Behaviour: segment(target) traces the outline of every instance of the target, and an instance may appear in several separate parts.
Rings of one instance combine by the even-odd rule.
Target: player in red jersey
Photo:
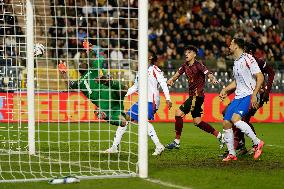
[[[202,106],[204,102],[204,93],[205,81],[206,75],[210,80],[212,84],[217,84],[218,82],[211,72],[207,68],[205,65],[199,62],[195,58],[198,51],[196,47],[192,46],[185,47],[185,61],[173,77],[168,80],[167,83],[171,87],[177,79],[184,73],[187,77],[189,86],[188,87],[189,92],[189,96],[187,100],[176,110],[175,115],[175,127],[176,135],[175,140],[171,143],[164,146],[169,149],[178,149],[180,146],[180,140],[181,134],[183,127],[183,117],[190,112],[193,118],[194,125],[207,132],[213,134],[219,141],[222,146],[222,134],[211,126],[211,125],[201,120],[201,115],[203,111]]]
[[[254,116],[258,109],[262,107],[263,105],[269,101],[269,94],[271,91],[272,86],[275,74],[275,73],[272,67],[268,65],[264,59],[260,59],[254,56],[255,52],[256,52],[256,48],[255,44],[251,43],[246,43],[245,46],[245,51],[253,56],[258,64],[259,67],[264,76],[268,76],[266,80],[267,81],[263,83],[263,86],[260,95],[258,108],[255,108],[251,107],[248,114],[242,120],[249,124],[252,129],[254,133],[256,133],[254,127],[250,122],[251,117]],[[248,152],[245,146],[245,142],[244,133],[239,130],[238,128],[234,127],[233,126],[234,136],[234,146],[237,151],[238,156],[239,155],[243,155],[247,153]],[[227,152],[225,152],[224,156],[227,156]],[[223,112],[223,115],[226,110],[226,108]]]

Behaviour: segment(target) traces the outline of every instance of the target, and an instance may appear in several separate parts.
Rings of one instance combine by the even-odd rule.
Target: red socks
[[[180,138],[183,127],[183,118],[180,116],[175,116],[175,121],[176,119],[175,124],[176,138],[177,139],[179,139]]]
[[[209,124],[203,121],[202,121],[197,125],[195,125],[204,131],[208,133],[210,133],[216,136],[217,137],[219,132],[216,130]]]

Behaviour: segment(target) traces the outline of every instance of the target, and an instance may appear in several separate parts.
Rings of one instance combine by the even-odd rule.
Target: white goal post
[[[144,111],[139,111],[139,144],[138,148],[139,176],[142,178],[148,178],[148,146],[147,138],[148,124],[147,126],[148,120],[148,106],[147,102],[148,90],[148,84],[147,80],[148,74],[148,59],[147,61],[148,53],[148,40],[144,40],[148,38],[148,0],[139,0],[139,6],[138,4],[139,10],[139,24],[138,29],[139,27],[138,48],[138,60],[139,68],[138,66],[139,78],[139,85],[139,109]]]
[[[0,182],[20,182],[46,180],[57,177],[75,176],[81,179],[139,177],[148,178],[148,141],[147,136],[148,110],[147,89],[148,49],[148,0],[66,0],[62,1],[52,0],[11,0],[6,2],[0,1],[0,10],[4,14],[0,19],[3,29],[0,33],[1,42],[0,56],[1,60],[0,71]],[[111,147],[117,126],[110,124],[118,120],[113,118],[112,109],[102,110],[94,104],[98,101],[106,101],[105,97],[101,91],[101,82],[97,89],[90,88],[88,75],[84,85],[99,96],[96,100],[90,100],[81,89],[82,79],[78,70],[84,64],[88,65],[85,71],[91,74],[92,70],[98,71],[98,67],[92,68],[96,61],[99,66],[99,73],[110,75],[113,80],[118,82],[120,87],[116,94],[122,95],[123,90],[121,86],[131,86],[137,74],[139,78],[139,94],[124,98],[123,103],[120,107],[124,114],[134,103],[138,102],[140,111],[138,124],[130,122],[120,144],[118,153],[113,154],[103,153],[107,148]],[[63,78],[58,69],[58,64],[60,60],[67,63],[68,79]],[[34,48],[36,43],[42,44],[45,48],[45,53],[41,56],[34,56]],[[84,39],[96,46],[98,50],[86,52],[82,45]],[[101,111],[108,112],[107,121],[97,118]],[[107,103],[110,108],[113,104],[111,89]],[[70,84],[78,81],[77,88]],[[98,56],[102,58],[103,62],[97,61]]]

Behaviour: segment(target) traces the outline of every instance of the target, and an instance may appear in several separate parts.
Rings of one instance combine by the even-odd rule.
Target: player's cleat
[[[258,159],[261,155],[262,153],[262,149],[264,145],[264,142],[262,141],[261,140],[257,146],[256,146],[254,155],[254,159]]]
[[[221,136],[217,138],[218,140],[220,149],[224,148],[225,142],[224,138],[224,134],[222,133],[221,132]]]
[[[166,148],[162,145],[161,145],[157,147],[156,146],[155,152],[151,155],[155,156],[163,154],[162,153],[165,149]]]
[[[251,155],[255,153],[257,146],[258,145],[256,145],[252,147],[248,152],[249,155]]]
[[[247,148],[244,146],[242,147],[237,150],[236,149],[237,153],[238,156],[241,155],[239,156],[247,154],[248,152]]]
[[[102,153],[111,154],[118,153],[119,152],[117,146],[113,146],[108,149],[102,152]]]
[[[232,161],[236,161],[237,160],[237,156],[230,154],[228,154],[227,157],[222,160],[224,162]]]
[[[174,141],[171,143],[166,145],[165,148],[170,149],[179,149],[180,148],[180,144],[178,144]]]
[[[226,151],[225,151],[221,154],[218,155],[218,157],[222,158],[222,159],[228,156],[229,152],[227,149]]]

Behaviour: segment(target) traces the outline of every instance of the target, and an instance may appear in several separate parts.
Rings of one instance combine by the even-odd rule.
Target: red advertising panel
[[[64,92],[62,93],[41,93],[35,95],[35,117],[36,121],[45,122],[65,122],[69,121],[73,122],[82,121],[98,121],[94,113],[96,106],[94,105],[80,93],[72,92],[70,93]],[[0,122],[11,122],[26,121],[28,120],[27,105],[27,97],[26,93],[0,93]],[[270,94],[270,101],[261,108],[251,120],[255,122],[284,122],[284,94],[280,93],[281,94]],[[203,120],[209,122],[222,122],[222,112],[225,107],[230,101],[232,97],[226,99],[221,103],[217,93],[207,93],[205,96],[205,100],[203,108]],[[162,97],[159,110],[155,116],[155,122],[174,122],[174,117],[175,111],[188,97],[187,93],[172,93],[171,97],[173,104],[172,110],[168,110],[166,106],[165,99]],[[137,101],[137,95],[125,99],[125,109],[127,110],[131,105],[133,103]],[[186,123],[192,121],[191,115],[188,115],[184,119]]]

